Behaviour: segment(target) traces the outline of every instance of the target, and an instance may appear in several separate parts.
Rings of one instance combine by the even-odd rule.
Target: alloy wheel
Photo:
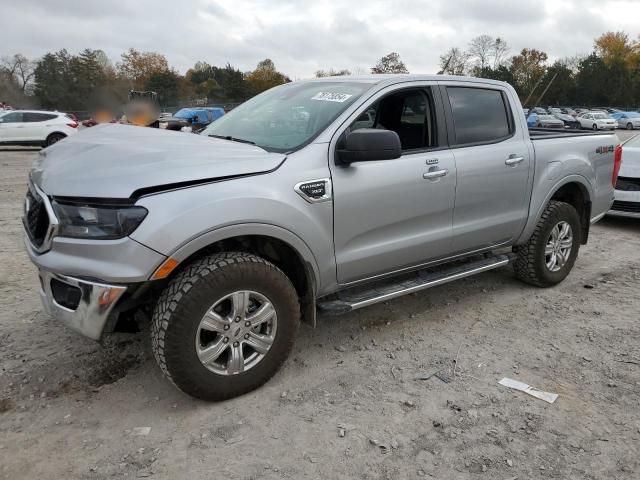
[[[545,262],[548,269],[552,272],[558,272],[566,263],[570,256],[573,244],[573,233],[570,224],[565,221],[559,221],[551,230],[545,248]]]
[[[254,291],[235,291],[215,301],[200,321],[196,337],[196,350],[199,360],[208,370],[221,375],[235,375],[246,371],[254,367],[263,360],[274,342],[277,328],[277,315],[272,303],[266,296]]]

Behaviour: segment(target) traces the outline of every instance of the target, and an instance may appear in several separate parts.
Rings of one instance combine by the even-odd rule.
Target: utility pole
[[[447,60],[447,61],[442,69],[437,74],[442,76],[448,67],[450,62],[453,57],[453,55],[451,55]]]
[[[558,74],[558,72],[557,71],[549,82],[544,90],[537,100],[536,105],[538,105],[557,76]]]
[[[528,102],[531,97],[538,87],[541,82],[542,82],[543,76],[541,76],[537,83],[536,83],[526,99],[523,103],[523,107],[524,106],[528,105]]]

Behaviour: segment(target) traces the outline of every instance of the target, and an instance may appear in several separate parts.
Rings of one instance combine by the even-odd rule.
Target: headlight
[[[82,204],[53,201],[52,206],[59,221],[58,230],[58,235],[67,237],[97,239],[114,239],[121,238],[130,234],[137,228],[149,212],[143,206],[97,206]]]

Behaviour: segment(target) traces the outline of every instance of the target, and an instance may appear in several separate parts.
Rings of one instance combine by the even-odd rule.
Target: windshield
[[[594,119],[605,119],[609,118],[608,115],[607,115],[603,113],[594,113],[593,116]]]
[[[205,135],[223,137],[253,143],[269,151],[286,152],[295,150],[310,142],[367,90],[371,88],[371,84],[352,82],[308,82],[287,84],[267,91],[247,101],[213,123],[200,134]]]
[[[540,115],[538,118],[542,120],[555,120],[557,119],[553,116],[549,115]]]

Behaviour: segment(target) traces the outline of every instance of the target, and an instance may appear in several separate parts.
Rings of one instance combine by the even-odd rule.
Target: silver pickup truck
[[[615,133],[529,130],[516,93],[507,83],[474,78],[410,75],[329,78],[291,83],[270,90],[244,103],[197,135],[120,125],[99,125],[41,151],[30,174],[24,217],[26,250],[38,270],[44,307],[52,316],[93,340],[135,321],[149,320],[153,352],[163,372],[183,392],[208,400],[226,399],[257,388],[273,375],[289,355],[300,320],[315,325],[317,312],[336,315],[512,263],[518,278],[537,287],[553,286],[568,276],[591,225],[610,209],[621,155]]]

